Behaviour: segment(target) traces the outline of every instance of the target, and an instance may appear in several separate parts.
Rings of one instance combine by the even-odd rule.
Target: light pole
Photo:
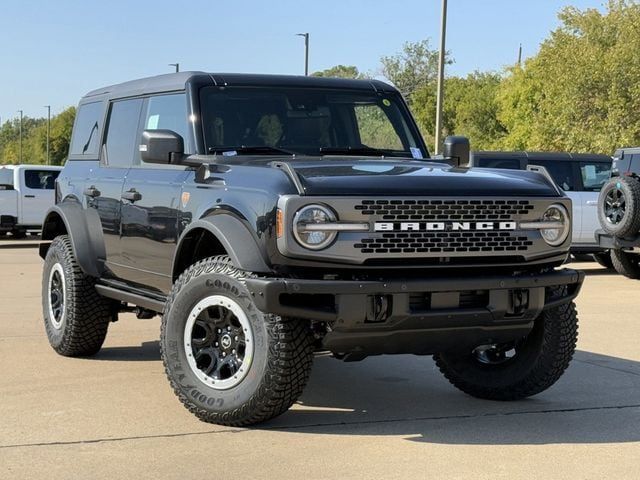
[[[19,121],[19,163],[22,164],[23,141],[22,129],[23,119],[23,110],[18,110],[19,114],[20,114]]]
[[[47,105],[43,107],[48,109],[47,110],[47,127],[46,148],[46,157],[47,165],[50,165],[50,131],[51,109],[51,105]]]
[[[172,63],[167,65],[175,67],[175,71],[177,74],[180,70],[179,69],[180,64],[178,63]]]
[[[444,73],[445,51],[446,26],[447,4],[447,0],[442,0],[441,32],[439,58],[437,89],[437,105],[435,131],[435,152],[437,155],[440,151],[440,143],[442,124],[442,115],[444,90]]]
[[[304,37],[305,41],[305,76],[308,76],[309,58],[309,33],[298,33],[297,36],[301,36]]]

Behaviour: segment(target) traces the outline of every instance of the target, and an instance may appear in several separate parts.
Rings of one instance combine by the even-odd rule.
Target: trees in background
[[[559,14],[560,24],[542,44],[538,53],[520,65],[508,67],[501,73],[489,72],[475,72],[464,77],[451,76],[445,79],[444,134],[468,135],[473,149],[536,150],[611,153],[618,147],[640,145],[640,5],[632,0],[609,0],[603,12],[593,9],[564,8]],[[433,149],[436,98],[437,52],[425,41],[405,43],[399,53],[381,58],[381,74],[394,84],[405,97],[429,146]],[[46,120],[23,117],[23,162],[44,163],[46,159]],[[62,164],[67,153],[76,109],[72,107],[51,118],[51,163]],[[13,119],[0,127],[0,163],[17,163],[19,154],[18,121]],[[338,65],[312,74],[316,76],[348,78],[369,78],[376,75],[362,72],[354,65]],[[446,63],[453,63],[448,54]]]
[[[29,163],[42,164],[46,163],[46,154],[47,122],[45,118],[32,118],[25,115],[22,122],[22,163]],[[71,134],[76,108],[70,107],[51,118],[50,131],[50,160],[52,165],[62,165],[67,157]],[[5,122],[0,128],[0,164],[16,164],[20,162],[20,150],[19,119]]]

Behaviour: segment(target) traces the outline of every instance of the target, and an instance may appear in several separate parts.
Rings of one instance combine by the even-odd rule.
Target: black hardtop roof
[[[107,98],[117,98],[156,93],[184,90],[187,83],[195,79],[214,85],[237,86],[265,86],[356,89],[374,91],[397,92],[395,88],[379,80],[360,80],[307,76],[228,73],[209,73],[194,71],[188,71],[161,75],[134,80],[97,89],[86,94],[82,100],[94,100],[98,97]]]
[[[602,154],[588,153],[556,152],[539,152],[517,151],[472,151],[472,157],[477,158],[514,159],[513,158],[533,160],[552,160],[556,161],[583,160],[591,160],[612,161],[611,156]]]

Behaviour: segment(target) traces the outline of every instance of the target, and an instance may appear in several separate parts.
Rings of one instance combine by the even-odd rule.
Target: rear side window
[[[574,191],[578,190],[578,182],[577,182],[573,172],[573,162],[567,161],[539,160],[529,162],[533,165],[537,165],[545,167],[556,183],[565,191]]]
[[[520,169],[520,160],[516,159],[508,159],[506,158],[502,159],[490,158],[480,158],[477,163],[478,167],[488,168],[507,169]]]
[[[14,190],[14,174],[13,169],[5,168],[0,168],[0,190]]]
[[[101,102],[94,102],[80,105],[76,116],[70,148],[70,155],[92,155],[97,157],[102,118],[103,107]]]
[[[138,127],[143,101],[142,99],[115,101],[111,106],[108,122],[106,137],[103,148],[102,157],[103,162],[112,167],[119,167],[123,168],[130,167],[133,163],[138,135]]]
[[[600,191],[605,182],[606,183],[610,176],[611,172],[611,163],[605,162],[580,162],[580,168],[583,186],[583,191]]]
[[[25,186],[30,189],[54,190],[55,186],[55,181],[60,173],[59,171],[51,170],[28,169],[24,170],[25,180]]]

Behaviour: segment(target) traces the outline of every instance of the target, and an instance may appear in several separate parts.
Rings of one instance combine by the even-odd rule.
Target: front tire
[[[618,249],[611,249],[611,258],[614,269],[620,274],[631,279],[640,279],[640,254],[630,252]]]
[[[576,347],[578,323],[574,302],[570,302],[545,311],[535,320],[533,329],[526,338],[508,345],[496,345],[479,347],[470,352],[460,353],[442,353],[434,356],[437,365],[446,378],[456,387],[469,395],[484,399],[507,401],[520,399],[537,394],[549,388],[558,380],[570,363]]]
[[[308,380],[313,358],[313,336],[307,322],[263,313],[257,309],[242,279],[251,274],[238,270],[225,255],[203,260],[188,268],[176,281],[167,301],[163,315],[160,346],[166,374],[176,394],[185,407],[203,421],[232,426],[245,426],[268,420],[285,412],[300,396]]]
[[[104,342],[109,324],[117,315],[113,302],[99,295],[95,289],[95,279],[84,274],[76,260],[69,237],[65,235],[54,238],[45,257],[42,284],[42,304],[45,327],[49,343],[56,352],[64,356],[89,356],[98,352]]]

